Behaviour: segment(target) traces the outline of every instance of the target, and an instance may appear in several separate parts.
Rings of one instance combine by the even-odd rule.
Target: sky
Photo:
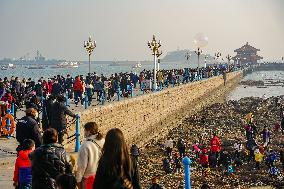
[[[197,49],[193,42],[195,34],[202,32],[209,38],[209,43],[203,50],[208,53],[220,52],[224,55],[236,55],[233,51],[248,42],[262,51],[258,53],[266,59],[280,59],[284,54],[284,0],[0,0],[0,58],[8,57],[10,58],[23,56],[28,53],[34,57],[37,49],[48,58],[53,58],[71,60],[87,60],[88,56],[83,47],[83,42],[91,35],[98,43],[91,60],[152,60],[151,52],[147,45],[147,41],[152,39],[153,33],[162,43],[162,50],[165,56],[167,52],[179,49]]]

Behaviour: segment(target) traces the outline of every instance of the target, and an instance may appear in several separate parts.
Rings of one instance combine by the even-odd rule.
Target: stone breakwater
[[[202,107],[207,106],[206,101],[215,91],[219,91],[217,96],[223,95],[235,87],[242,77],[242,72],[237,72],[227,74],[227,85],[225,88],[222,76],[215,77],[197,82],[182,85],[172,88],[163,90],[159,92],[152,93],[118,102],[84,111],[80,113],[81,137],[83,140],[83,125],[90,121],[96,121],[100,126],[100,130],[105,134],[110,129],[116,127],[122,130],[129,144],[135,143],[142,147],[146,145],[151,139],[158,137],[162,137],[167,134],[170,129],[176,126],[177,122],[181,120],[191,112],[193,113],[200,110]],[[70,134],[74,133],[74,127],[69,132]],[[74,143],[67,146],[73,149]]]

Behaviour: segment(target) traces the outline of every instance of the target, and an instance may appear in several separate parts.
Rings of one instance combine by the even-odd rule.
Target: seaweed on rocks
[[[271,177],[268,172],[268,168],[263,162],[261,165],[261,170],[257,170],[251,169],[255,166],[253,162],[245,163],[237,169],[233,175],[224,175],[220,167],[211,170],[210,174],[206,177],[202,176],[202,171],[196,158],[191,151],[191,147],[194,141],[199,141],[200,145],[204,147],[209,147],[212,133],[217,132],[222,142],[222,147],[233,154],[233,146],[235,142],[240,141],[244,144],[246,143],[245,131],[243,127],[245,116],[250,112],[254,114],[254,118],[258,134],[256,138],[257,143],[261,145],[262,137],[259,135],[264,127],[268,127],[271,133],[271,143],[269,147],[277,151],[283,148],[284,141],[280,132],[274,132],[274,126],[275,122],[280,121],[283,108],[284,96],[272,97],[267,99],[252,97],[244,98],[237,101],[228,101],[225,103],[217,103],[207,107],[204,107],[202,111],[184,118],[183,122],[169,131],[168,135],[164,138],[156,138],[149,142],[146,147],[142,152],[140,159],[140,172],[143,189],[149,186],[151,178],[155,176],[159,177],[161,183],[167,188],[178,188],[178,185],[183,184],[183,173],[179,173],[165,174],[162,168],[162,159],[165,158],[164,146],[163,145],[166,139],[170,137],[176,142],[180,138],[184,139],[187,147],[186,153],[192,160],[191,180],[192,188],[199,188],[205,181],[213,188],[232,188],[238,186],[241,188],[248,188],[252,186],[257,186],[276,185],[281,187],[283,184],[283,176]],[[277,165],[280,170],[281,174],[283,174],[282,166],[277,161]],[[173,153],[177,152],[176,146]]]

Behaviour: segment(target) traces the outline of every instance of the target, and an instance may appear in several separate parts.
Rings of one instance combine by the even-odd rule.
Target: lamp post
[[[89,56],[89,75],[91,72],[91,63],[90,58],[92,53],[96,47],[96,41],[92,41],[91,37],[89,37],[88,41],[84,41],[84,47],[86,50]]]
[[[207,65],[206,62],[207,64],[207,59],[210,58],[206,55],[205,54],[204,61],[204,67],[205,69]]]
[[[157,81],[156,83],[157,78],[156,73],[157,75],[157,59],[162,53],[163,52],[158,49],[161,47],[161,43],[160,39],[158,42],[156,39],[154,34],[153,37],[152,41],[148,41],[148,46],[152,52],[152,54],[154,57],[154,90],[157,90]]]
[[[198,71],[197,69],[198,76],[198,81],[199,79],[199,75],[200,75],[199,71],[200,67],[200,55],[201,55],[203,51],[198,47],[197,51],[195,51],[195,52],[198,57]]]
[[[221,56],[221,53],[220,52],[216,52],[218,53],[215,53],[215,58],[216,62]]]
[[[188,61],[191,56],[192,56],[190,52],[187,52],[185,55],[186,60]]]

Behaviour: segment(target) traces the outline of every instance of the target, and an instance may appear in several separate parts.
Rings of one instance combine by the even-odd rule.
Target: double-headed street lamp
[[[157,59],[162,53],[163,52],[158,49],[161,47],[161,43],[160,39],[158,42],[156,39],[154,34],[153,37],[152,41],[148,41],[148,47],[151,49],[152,53],[153,57],[154,55],[154,90],[157,90],[157,81],[156,83],[157,78],[156,73],[157,75]]]
[[[185,57],[187,61],[188,61],[191,56],[191,53],[190,52],[186,52]]]
[[[232,59],[232,58],[233,57],[228,54],[226,57],[228,61],[228,65],[229,65]]]
[[[200,55],[201,55],[203,51],[198,47],[197,51],[195,51],[195,52],[198,57],[198,75],[199,75],[200,61]]]
[[[84,41],[84,47],[86,50],[89,56],[89,75],[91,72],[91,63],[90,58],[92,53],[96,47],[96,41],[92,41],[91,37],[89,37],[88,41]]]

